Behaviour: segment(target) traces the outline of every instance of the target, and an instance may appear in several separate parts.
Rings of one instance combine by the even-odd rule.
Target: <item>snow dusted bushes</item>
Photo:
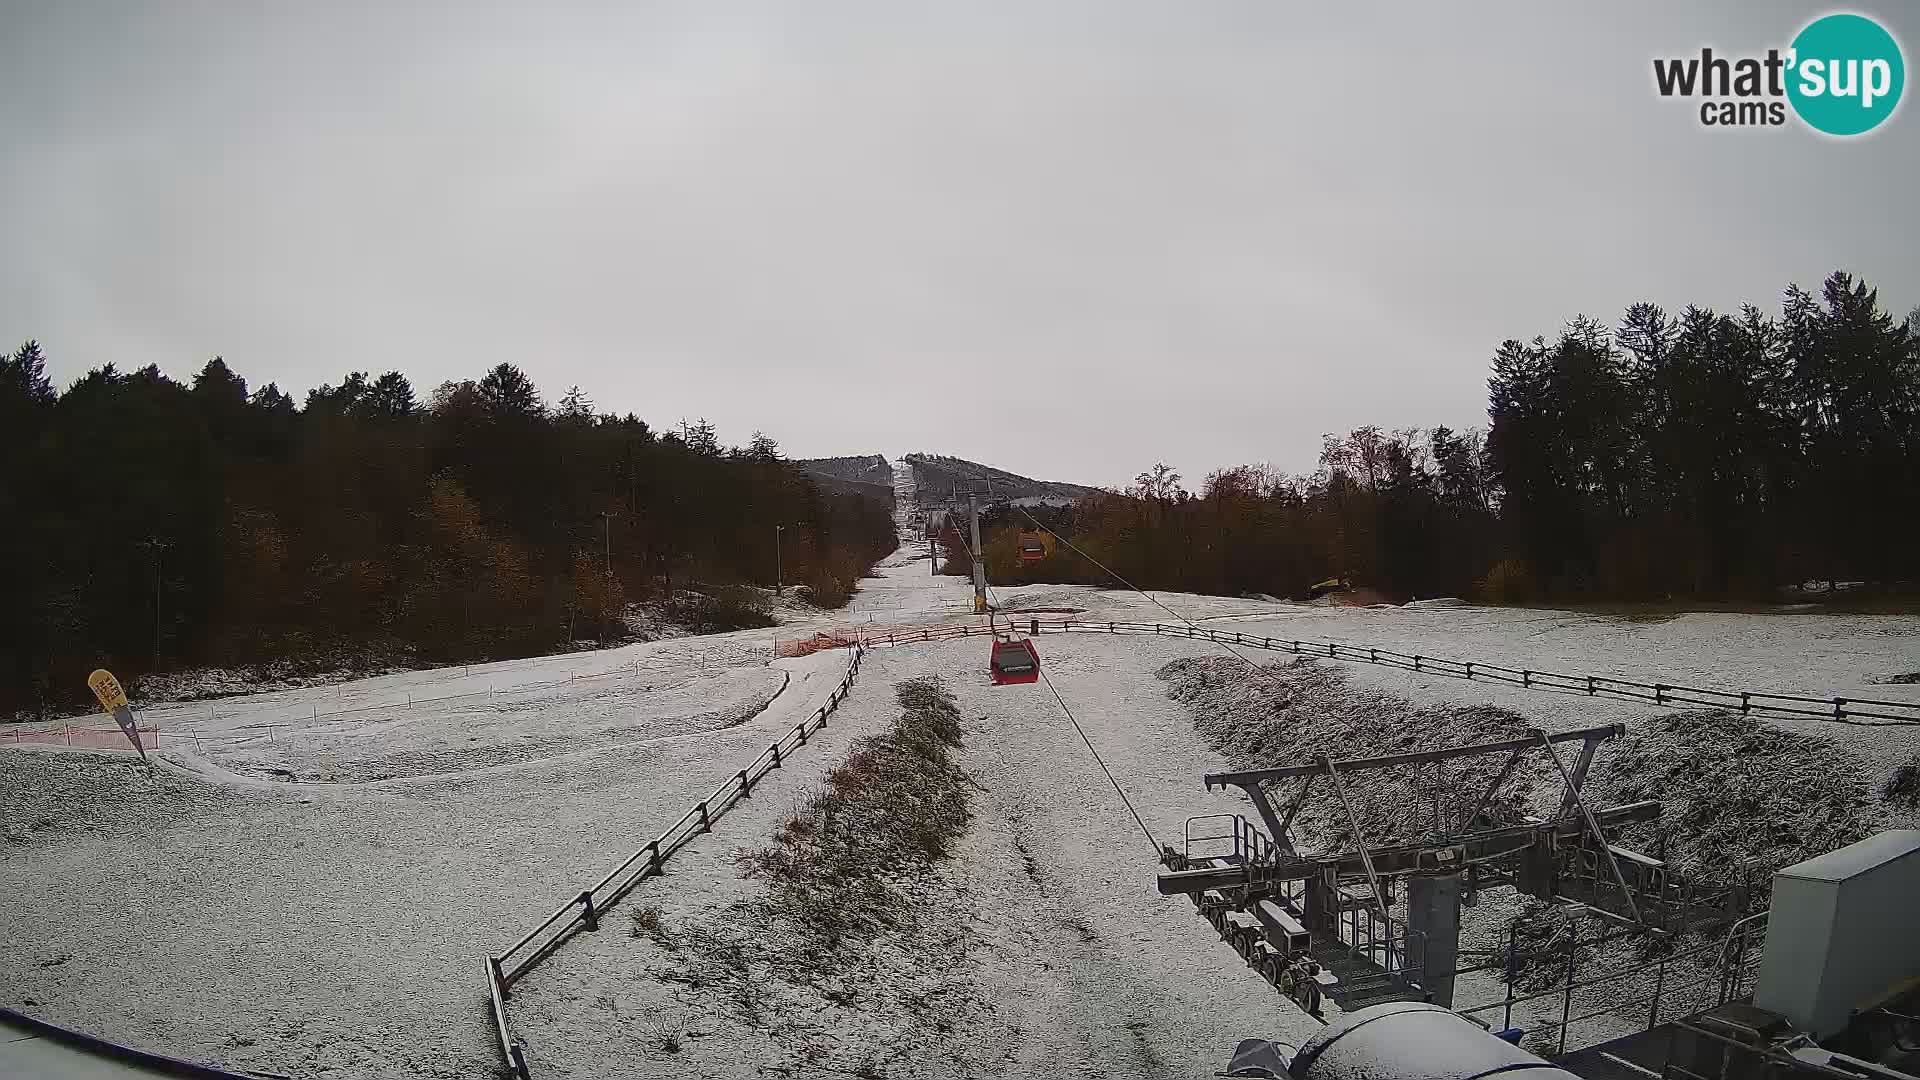
[[[802,583],[809,591],[809,600],[821,608],[835,609],[844,607],[853,596],[858,580],[869,571],[871,560],[863,562],[852,552],[840,546],[829,549],[825,559],[805,571]]]
[[[739,857],[744,871],[769,882],[769,901],[775,910],[832,947],[847,939],[898,927],[909,914],[895,887],[903,876],[944,858],[969,821],[967,779],[948,753],[961,744],[960,717],[953,698],[934,680],[918,679],[900,683],[895,690],[903,712],[889,731],[859,740],[844,763],[828,773],[824,787],[804,802],[799,811],[778,829],[771,844]]]
[[[677,595],[669,602],[666,612],[669,618],[695,633],[718,633],[736,630],[768,627],[776,624],[765,599],[749,588],[737,585],[715,587],[709,593],[685,592]]]
[[[1168,683],[1168,695],[1191,709],[1196,730],[1239,768],[1253,768],[1310,762],[1323,751],[1344,759],[1523,737],[1529,725],[1518,713],[1490,706],[1417,706],[1394,695],[1353,686],[1344,671],[1307,660],[1263,666],[1256,675],[1237,657],[1205,656],[1172,661],[1156,673]],[[1443,770],[1396,768],[1350,773],[1341,780],[1353,798],[1365,840],[1371,845],[1411,841],[1431,832],[1437,797],[1443,820],[1454,821],[1492,780],[1504,759],[1491,756],[1445,763]],[[1346,813],[1323,785],[1296,821],[1295,832],[1306,848],[1351,846]],[[1503,786],[1492,811],[1509,815],[1524,807],[1545,778],[1545,761],[1526,762]]]
[[[1691,879],[1731,883],[1751,879],[1763,901],[1772,871],[1859,840],[1886,825],[1873,807],[1863,762],[1825,738],[1788,732],[1755,718],[1716,709],[1658,714],[1634,725],[1603,760],[1594,780],[1618,802],[1659,798],[1666,808],[1663,821],[1632,825],[1622,833],[1625,845],[1664,856],[1676,872]]]
[[[1890,805],[1907,810],[1920,810],[1920,755],[1916,755],[1908,763],[1898,766],[1882,785],[1881,795]]]
[[[701,1054],[701,1076],[753,1071],[795,1074],[975,1076],[999,1072],[985,1061],[978,1035],[994,1018],[994,1005],[976,986],[969,957],[974,899],[964,869],[952,874],[938,870],[968,826],[970,781],[951,759],[963,733],[956,703],[937,681],[922,679],[896,685],[901,713],[887,730],[855,741],[848,756],[759,849],[739,856],[741,870],[766,886],[736,901],[680,914],[670,931],[659,915],[636,917],[634,932],[647,973],[676,986],[671,995],[701,1019],[685,1049]],[[663,1033],[646,1028],[641,1036],[655,1054],[674,1053]],[[741,1047],[750,1048],[737,1068],[724,1064]]]
[[[1773,871],[1839,847],[1886,827],[1886,808],[1920,809],[1920,760],[1895,773],[1881,791],[1887,805],[1876,807],[1864,763],[1826,738],[1785,731],[1755,717],[1717,710],[1655,713],[1629,726],[1626,736],[1603,744],[1585,788],[1601,806],[1658,798],[1665,806],[1662,820],[1628,825],[1620,837],[1626,846],[1664,858],[1682,877],[1708,884],[1751,883],[1762,903]],[[1489,706],[1417,706],[1395,695],[1351,685],[1345,672],[1306,661],[1260,668],[1258,678],[1238,659],[1212,656],[1177,660],[1160,669],[1170,696],[1193,709],[1195,728],[1240,768],[1309,762],[1320,752],[1357,757],[1517,738],[1530,726],[1520,714]],[[1449,763],[1438,778],[1431,766],[1355,772],[1343,777],[1370,845],[1414,839],[1431,831],[1436,784],[1443,821],[1457,820],[1461,800],[1476,798],[1502,762],[1498,756]],[[1507,812],[1551,813],[1561,784],[1542,756],[1525,758],[1495,803]],[[1303,808],[1296,828],[1305,847],[1331,849],[1350,845],[1344,810],[1323,790]]]
[[[1531,569],[1523,559],[1507,558],[1496,562],[1489,570],[1485,578],[1476,583],[1476,592],[1482,600],[1495,604],[1514,604],[1525,603],[1533,598],[1537,590]]]

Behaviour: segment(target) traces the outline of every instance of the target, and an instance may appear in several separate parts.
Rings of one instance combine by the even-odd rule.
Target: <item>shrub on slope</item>
[[[1342,759],[1435,749],[1467,743],[1524,737],[1528,725],[1521,715],[1494,706],[1417,706],[1395,695],[1351,685],[1344,671],[1309,661],[1264,665],[1254,675],[1242,661],[1229,657],[1207,656],[1172,661],[1156,673],[1167,682],[1169,695],[1192,709],[1196,730],[1239,768],[1311,763],[1323,751]],[[1442,822],[1457,820],[1497,774],[1504,760],[1489,757],[1444,763],[1443,769],[1402,767],[1343,774],[1342,783],[1352,799],[1366,843],[1373,846],[1413,840],[1432,833],[1437,793]],[[1296,834],[1305,849],[1351,847],[1350,829],[1343,806],[1323,779],[1319,781],[1297,821]],[[1520,769],[1503,785],[1494,812],[1510,815],[1528,805],[1544,779],[1544,761]],[[1277,798],[1289,800],[1299,781],[1285,785]]]
[[[896,693],[903,710],[890,731],[860,739],[844,762],[827,774],[825,785],[780,827],[770,845],[743,855],[740,862],[750,875],[767,879],[775,907],[832,946],[845,939],[896,926],[904,909],[893,888],[896,877],[943,859],[970,819],[966,777],[948,753],[962,742],[960,717],[953,697],[932,680],[918,679],[900,683]]]

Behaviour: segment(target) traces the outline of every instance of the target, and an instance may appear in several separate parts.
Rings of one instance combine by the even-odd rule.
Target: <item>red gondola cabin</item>
[[[990,657],[990,676],[993,684],[998,685],[1030,683],[1038,681],[1040,674],[1038,653],[1030,639],[1004,641],[995,640]]]
[[[1023,531],[1017,535],[1018,558],[1023,562],[1043,560],[1051,554],[1050,546],[1044,533]]]

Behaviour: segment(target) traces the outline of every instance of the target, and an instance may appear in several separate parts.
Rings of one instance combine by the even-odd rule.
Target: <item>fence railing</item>
[[[1010,629],[1023,634],[1071,633],[1154,634],[1309,657],[1389,666],[1436,676],[1505,683],[1531,689],[1576,694],[1589,697],[1636,700],[1668,707],[1695,706],[1726,709],[1752,715],[1802,717],[1861,726],[1920,726],[1920,703],[1849,697],[1826,698],[1749,690],[1730,690],[1507,666],[1479,661],[1465,661],[1375,647],[1332,642],[1277,638],[1189,625],[1127,621],[1095,621],[1068,618],[1020,620],[997,627],[1003,635]],[[992,635],[995,627],[976,623],[933,627],[851,628],[801,641],[827,641],[832,644],[898,645]]]
[[[1583,947],[1619,938],[1613,933],[1582,942],[1571,919],[1564,949],[1533,955],[1531,959],[1564,957],[1565,971],[1557,986],[1522,994],[1513,989],[1518,955],[1516,948],[1517,922],[1509,931],[1505,980],[1509,990],[1502,999],[1455,1011],[1490,1027],[1480,1015],[1500,1011],[1502,1027],[1512,1029],[1514,1006],[1559,997],[1561,1018],[1539,1022],[1528,1030],[1537,1036],[1552,1033],[1557,1043],[1554,1057],[1567,1053],[1570,1027],[1632,1009],[1645,1008],[1645,1019],[1624,1022],[1635,1032],[1650,1030],[1660,1024],[1664,1005],[1668,1016],[1695,1012],[1707,1001],[1716,1007],[1749,994],[1760,962],[1766,915],[1762,913],[1735,921],[1722,936],[1711,936],[1688,949],[1629,964],[1590,977],[1579,970]],[[1654,984],[1650,992],[1612,990],[1599,994],[1599,1007],[1574,1016],[1576,991],[1645,979],[1651,972]],[[1675,975],[1684,981],[1669,981]]]
[[[310,700],[264,710],[248,706],[254,695],[242,694],[187,703],[168,703],[136,708],[143,721],[151,718],[164,723],[168,740],[189,740],[197,745],[273,741],[280,732],[313,730],[314,725],[343,721],[374,713],[404,713],[423,706],[462,702],[499,702],[593,680],[644,677],[697,664],[703,671],[713,664],[723,665],[746,651],[710,650],[698,653],[662,653],[629,661],[607,670],[592,670],[594,654],[573,654],[441,669],[444,674],[460,669],[465,677],[493,677],[566,665],[564,677],[489,685],[482,689],[432,696],[417,696],[404,692],[394,699],[370,703],[343,704],[336,696],[328,707],[329,692],[339,688],[313,687]],[[232,710],[242,710],[240,725],[213,734],[201,730],[201,724],[236,718]]]
[[[32,727],[8,725],[0,728],[0,745],[85,747],[98,750],[136,752],[123,729],[116,727],[85,727],[63,724],[57,727],[36,725]],[[143,724],[137,727],[143,747],[156,748],[162,733],[160,728]]]
[[[662,873],[666,859],[698,836],[710,831],[715,821],[751,792],[753,786],[819,731],[850,692],[863,661],[866,649],[855,643],[845,674],[823,704],[780,736],[766,750],[733,775],[658,836],[632,854],[589,887],[581,890],[502,952],[485,957],[497,1041],[513,1077],[529,1080],[524,1042],[512,1034],[505,1005],[513,984],[578,931],[598,931],[603,915],[644,878]]]

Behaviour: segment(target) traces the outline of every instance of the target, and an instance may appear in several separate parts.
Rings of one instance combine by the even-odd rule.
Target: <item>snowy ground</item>
[[[1043,685],[996,688],[960,673],[979,664],[979,641],[872,651],[855,693],[829,726],[834,742],[756,791],[753,806],[675,861],[672,875],[649,883],[630,903],[659,906],[669,927],[717,918],[755,890],[732,867],[737,851],[762,845],[848,741],[881,728],[897,711],[891,688],[905,678],[942,675],[968,720],[962,764],[978,785],[973,825],[957,856],[942,872],[944,979],[958,987],[943,1009],[954,1025],[944,1048],[913,1029],[907,1014],[888,1025],[853,1022],[886,1010],[776,990],[756,1023],[710,1005],[707,994],[650,976],[659,948],[625,933],[603,933],[571,947],[518,985],[513,1011],[540,1075],[600,1076],[610,1055],[645,1059],[649,1075],[696,1077],[765,1071],[798,1076],[845,1074],[865,1063],[887,1076],[1030,1075],[1055,1070],[1129,1077],[1206,1075],[1223,1064],[1236,1041],[1254,1034],[1298,1041],[1316,1027],[1241,963],[1185,900],[1156,894],[1154,852]],[[1177,843],[1188,815],[1236,810],[1237,797],[1203,791],[1198,774],[1223,763],[1199,742],[1181,708],[1161,695],[1149,668],[1198,646],[1157,640],[1118,656],[1104,639],[1064,640],[1048,651],[1051,672],[1157,839]],[[686,1020],[685,1038],[678,1053],[665,1052],[646,1016]],[[963,1052],[970,1064],[956,1069],[952,1055]]]
[[[841,652],[771,661],[773,640],[810,632],[804,624],[490,665],[416,672],[145,711],[167,731],[164,766],[151,772],[120,755],[0,749],[0,886],[11,922],[0,966],[6,1004],[95,1031],[230,1065],[337,1078],[488,1075],[495,1067],[480,961],[674,819],[825,697],[846,662]],[[988,687],[982,639],[875,651],[852,696],[819,738],[624,905],[660,905],[669,921],[700,921],[750,892],[730,856],[761,842],[854,739],[892,719],[894,683],[921,674],[943,675],[969,721],[960,763],[978,783],[975,824],[927,897],[951,927],[940,991],[956,1003],[951,1037],[981,1074],[1014,1076],[1081,1064],[1118,1076],[1205,1075],[1246,1035],[1298,1039],[1311,1025],[1241,964],[1183,900],[1158,897],[1148,845],[1044,686]],[[1920,700],[1920,686],[1882,685],[1886,676],[1920,669],[1920,618],[1817,615],[1697,615],[1647,622],[1556,612],[1450,607],[1331,610],[1255,600],[1155,594],[1179,613],[1264,635],[1341,640],[1454,657],[1752,689]],[[510,1010],[540,1077],[648,1070],[670,1075],[738,1075],[792,1052],[793,1044],[649,976],[651,943],[630,936],[619,911],[600,934],[579,936],[519,984]],[[1237,797],[1203,791],[1199,775],[1222,764],[1152,672],[1209,646],[1164,638],[1072,635],[1041,640],[1047,669],[1159,842],[1176,844],[1187,816],[1238,809]],[[1421,702],[1500,703],[1547,727],[1645,718],[1652,708],[1343,664],[1353,680]],[[864,585],[852,612],[819,617],[815,626],[969,619],[967,583],[930,574],[924,545],[907,545]],[[937,1063],[909,1063],[896,1025],[854,1022],[832,1002],[794,996],[767,1010],[778,1021],[835,1032],[842,1041],[814,1062],[850,1069],[878,1061],[898,1075],[943,1075]],[[1134,593],[1069,585],[994,590],[1001,605],[1078,607],[1097,618],[1177,621]],[[1882,770],[1920,750],[1912,729],[1819,728]],[[658,1050],[648,1024],[677,1013],[688,1035],[677,1055]]]

